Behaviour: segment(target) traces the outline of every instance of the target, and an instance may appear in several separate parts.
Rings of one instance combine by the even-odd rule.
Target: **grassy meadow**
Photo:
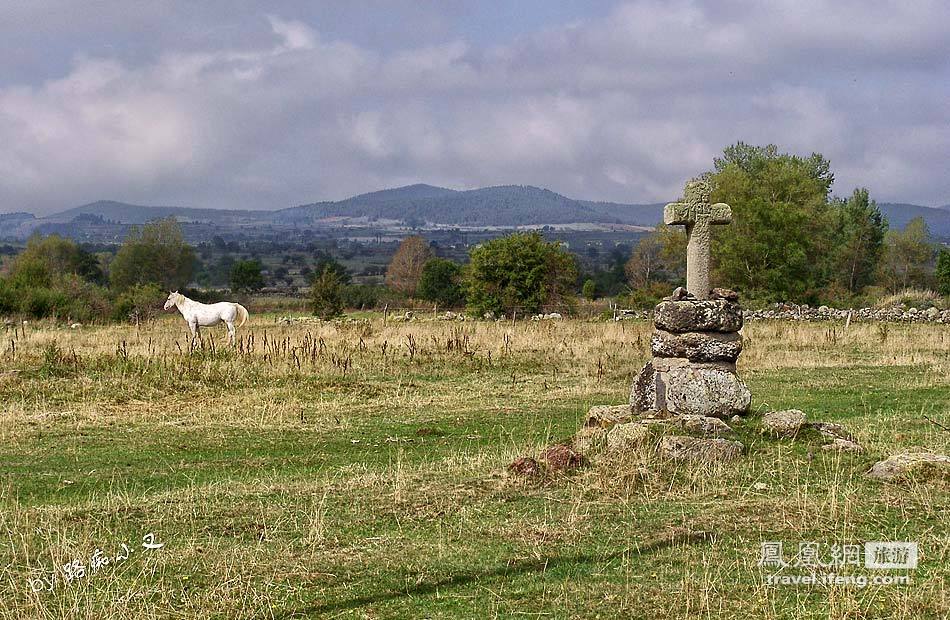
[[[645,450],[603,458],[570,475],[530,481],[508,474],[506,464],[574,434],[591,405],[624,403],[634,374],[649,357],[649,322],[385,322],[377,314],[338,324],[277,325],[273,316],[252,316],[236,349],[226,347],[223,327],[205,331],[203,345],[191,348],[185,325],[176,314],[149,325],[69,328],[38,324],[6,330],[0,349],[0,618],[720,618],[947,618],[950,610],[950,486],[944,478],[885,484],[862,477],[874,461],[905,448],[949,453],[950,397],[950,326],[760,322],[747,324],[740,372],[753,392],[753,412],[799,407],[813,419],[843,423],[869,448],[866,455],[822,451],[816,438],[780,442],[761,437],[754,420],[734,425],[749,453],[738,463],[718,466],[672,464]],[[917,541],[922,556],[910,586],[766,586],[758,563],[761,541],[846,543],[878,540]],[[61,566],[81,559],[87,573],[66,584]],[[89,561],[97,549],[112,560],[93,573]],[[148,532],[163,548],[141,548]]]

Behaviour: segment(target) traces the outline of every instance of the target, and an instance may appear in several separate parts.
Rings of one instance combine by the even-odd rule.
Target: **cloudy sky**
[[[950,3],[945,1],[787,0],[759,2],[519,0],[515,2],[435,0],[295,1],[187,0],[13,0],[0,3],[0,211],[27,210],[44,213],[103,198],[150,204],[272,209],[418,182],[463,188],[500,184],[537,184],[576,198],[650,203],[677,197],[685,179],[711,167],[712,158],[731,142],[774,143],[797,154],[819,151],[832,161],[838,194],[866,185],[877,200],[939,205],[950,203]]]

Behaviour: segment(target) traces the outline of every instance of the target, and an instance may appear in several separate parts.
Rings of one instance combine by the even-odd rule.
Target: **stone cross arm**
[[[698,299],[708,299],[710,292],[710,265],[711,225],[729,224],[732,219],[731,207],[724,203],[710,204],[711,187],[706,179],[695,179],[686,184],[683,201],[667,204],[664,209],[664,224],[669,225],[685,225],[687,236],[687,290]]]
[[[682,225],[691,226],[699,223],[721,225],[728,224],[733,220],[730,205],[723,203],[696,205],[686,202],[668,203],[664,209],[664,224],[669,225]]]

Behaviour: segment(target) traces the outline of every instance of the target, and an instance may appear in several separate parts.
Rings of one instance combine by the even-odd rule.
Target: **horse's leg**
[[[228,338],[229,342],[233,347],[235,344],[235,327],[233,321],[227,321],[225,322],[228,332]]]

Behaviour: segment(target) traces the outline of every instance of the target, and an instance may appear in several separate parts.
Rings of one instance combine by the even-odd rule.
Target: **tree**
[[[456,263],[450,260],[438,258],[433,258],[426,262],[421,273],[416,291],[419,297],[425,300],[430,301],[444,307],[454,307],[461,304],[464,300],[464,294],[460,285],[461,267]]]
[[[633,290],[644,288],[656,279],[656,275],[659,270],[661,243],[658,236],[653,233],[640,239],[625,266],[625,272],[629,285]]]
[[[133,285],[155,283],[165,290],[176,290],[187,285],[191,279],[195,262],[195,253],[193,248],[185,242],[180,224],[173,217],[148,223],[141,228],[132,227],[125,241],[117,253],[110,267],[110,281],[116,289],[123,290]]]
[[[830,266],[832,279],[840,289],[845,290],[850,294],[854,294],[873,283],[884,247],[884,239],[888,229],[887,221],[877,206],[875,201],[869,199],[868,189],[855,189],[851,197],[845,201],[837,200],[832,203],[832,234],[835,241],[835,251]]]
[[[415,294],[424,266],[433,256],[432,251],[425,239],[418,235],[414,235],[405,238],[401,243],[390,263],[386,273],[385,279],[387,286],[401,293],[411,296]]]
[[[659,282],[677,283],[685,278],[686,235],[679,227],[666,226],[662,223],[656,226],[654,233],[641,238],[631,255],[625,266],[625,272],[629,286],[634,290],[647,288],[652,284]]]
[[[715,158],[710,180],[714,188],[712,200],[730,204],[734,215],[732,224],[715,229],[713,254],[717,281],[761,299],[785,300],[814,298],[827,279],[827,263],[818,259],[833,255],[833,241],[828,233],[829,194],[833,178],[828,161],[818,153],[806,158],[788,154],[779,154],[776,146],[757,147],[739,143],[725,149],[723,158]]]
[[[343,286],[339,276],[335,270],[325,267],[322,272],[312,281],[310,300],[313,313],[326,321],[342,314],[343,306]]]
[[[881,268],[881,280],[883,285],[892,292],[912,287],[927,288],[931,282],[931,270],[934,253],[934,247],[930,240],[929,230],[923,218],[917,217],[908,222],[902,231],[889,230],[884,241],[885,248]]]
[[[950,249],[946,248],[942,248],[939,252],[936,264],[935,275],[938,291],[943,295],[950,296]]]
[[[465,286],[469,308],[474,314],[510,312],[517,310],[523,313],[538,312],[543,306],[573,301],[571,294],[577,280],[577,268],[574,257],[566,251],[556,242],[546,242],[538,232],[514,234],[492,240],[473,249],[470,254],[470,261],[465,276]]]
[[[351,277],[344,265],[327,252],[322,251],[318,251],[316,255],[316,261],[312,270],[307,267],[301,268],[301,275],[306,277],[311,274],[313,277],[317,277],[328,269],[334,272],[340,281],[341,285],[346,285],[350,283]]]
[[[256,260],[243,260],[235,262],[230,271],[229,281],[231,290],[238,292],[246,292],[259,291],[264,285],[264,280],[262,274],[262,266],[260,262]]]
[[[102,279],[102,272],[96,256],[86,251],[71,240],[55,235],[46,236],[32,235],[25,248],[13,259],[10,270],[11,277],[15,280],[31,286],[50,286],[53,280],[68,275],[77,275],[89,282],[99,283]]]
[[[596,297],[597,290],[596,289],[596,284],[593,279],[587,278],[584,282],[582,286],[581,292],[584,298],[592,302]]]

